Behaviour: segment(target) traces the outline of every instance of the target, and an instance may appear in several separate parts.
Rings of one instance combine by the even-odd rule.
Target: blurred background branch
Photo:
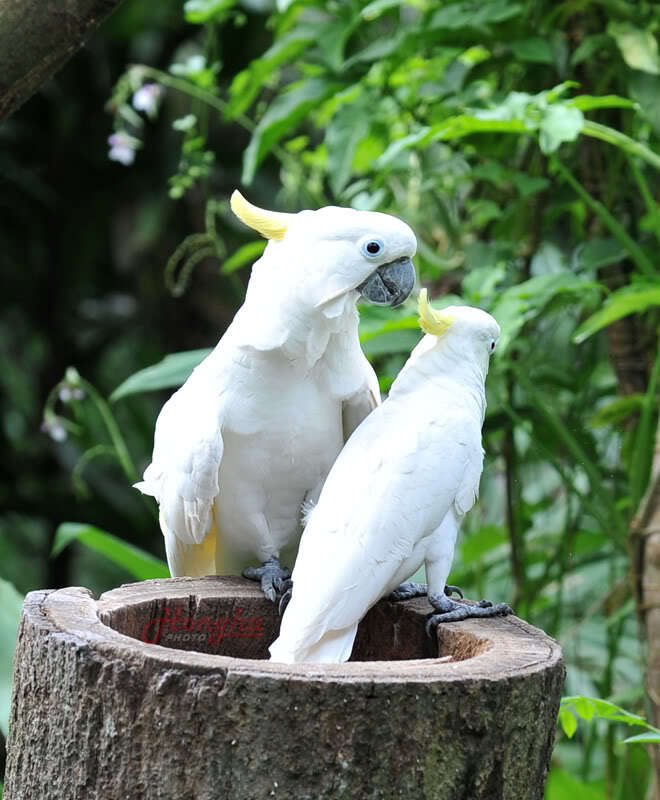
[[[4,120],[23,103],[46,81],[52,77],[84,43],[87,38],[123,0],[73,0],[63,3],[52,0],[0,0],[0,121]]]

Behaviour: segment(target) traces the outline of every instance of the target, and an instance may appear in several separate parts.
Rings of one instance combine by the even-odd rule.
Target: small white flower
[[[193,114],[188,114],[185,116],[177,119],[173,121],[172,125],[173,129],[180,131],[189,131],[195,126],[197,122],[197,117]]]
[[[134,94],[132,100],[132,104],[135,110],[140,111],[144,111],[151,119],[156,115],[163,91],[162,87],[156,83],[144,83]]]
[[[41,431],[47,434],[56,442],[62,442],[66,440],[68,435],[66,430],[57,416],[52,416],[41,424]]]
[[[108,137],[108,142],[110,149],[108,156],[110,160],[117,161],[127,166],[134,162],[136,150],[139,143],[140,142],[123,131],[119,131]]]
[[[56,424],[50,428],[49,434],[54,441],[59,443],[65,441],[67,438],[67,431],[62,425]]]

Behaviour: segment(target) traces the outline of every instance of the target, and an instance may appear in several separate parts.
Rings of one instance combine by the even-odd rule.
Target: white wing
[[[344,436],[345,443],[355,430],[368,415],[380,405],[380,390],[376,373],[366,357],[362,356],[363,360],[364,383],[360,390],[345,400],[342,407],[342,417]]]
[[[222,390],[209,382],[209,367],[198,368],[191,377],[164,405],[156,424],[152,462],[145,471],[143,481],[135,485],[139,490],[156,498],[160,507],[160,523],[165,539],[171,574],[208,574],[213,564],[214,544],[205,540],[213,528],[213,505],[219,491],[218,474],[223,452],[221,431],[224,401]]]
[[[474,451],[481,455],[480,430],[459,407],[438,401],[439,406],[450,410],[443,420],[435,420],[409,396],[404,404],[389,401],[371,414],[351,438],[334,465],[304,533],[293,576],[294,594],[284,616],[279,639],[270,647],[274,661],[339,660],[349,652],[358,622],[375,602],[413,572],[423,560],[423,548],[417,546],[438,527],[457,495],[475,495]],[[406,564],[410,566],[409,575],[398,575]]]

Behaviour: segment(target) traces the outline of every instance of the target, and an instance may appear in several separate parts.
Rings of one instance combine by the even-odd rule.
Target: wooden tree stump
[[[381,601],[361,623],[352,661],[341,665],[282,665],[264,660],[279,625],[276,610],[252,583],[236,578],[211,578],[156,580],[123,586],[95,600],[85,588],[32,592],[26,597],[16,656],[5,800],[109,800],[154,798],[183,800],[280,798],[294,800],[395,798],[453,800],[541,800],[551,751],[564,670],[559,646],[539,630],[513,616],[441,625],[435,654],[423,630],[429,607],[425,599],[396,604]]]

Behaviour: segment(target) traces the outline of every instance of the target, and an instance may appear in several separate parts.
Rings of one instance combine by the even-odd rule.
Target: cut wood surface
[[[124,586],[94,599],[85,588],[32,592],[26,597],[16,656],[5,800],[106,800],[156,798],[186,800],[271,798],[437,798],[441,800],[542,800],[564,671],[559,646],[542,632],[514,616],[441,625],[434,648],[424,634],[424,620],[430,609],[425,598],[396,604],[382,601],[362,621],[351,662],[339,665],[282,665],[264,660],[279,623],[275,607],[264,599],[256,585],[239,578],[160,579]]]

